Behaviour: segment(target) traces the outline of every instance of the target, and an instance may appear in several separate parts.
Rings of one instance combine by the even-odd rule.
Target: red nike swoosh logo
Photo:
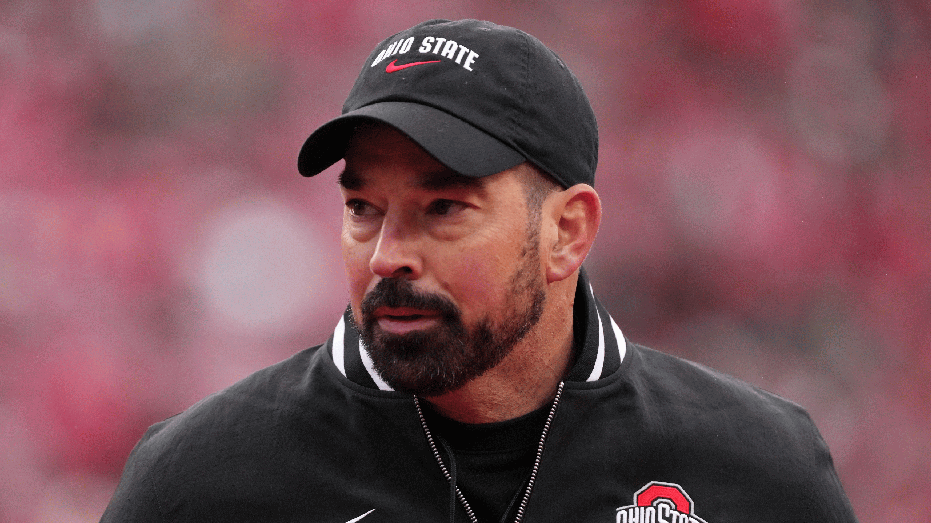
[[[424,64],[433,63],[437,63],[441,60],[416,62],[400,65],[396,65],[397,59],[386,65],[386,72],[391,73],[395,72],[411,67]]]

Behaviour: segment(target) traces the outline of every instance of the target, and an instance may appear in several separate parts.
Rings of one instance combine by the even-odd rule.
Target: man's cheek
[[[491,277],[496,273],[493,269],[490,263],[491,259],[486,257],[472,259],[464,258],[459,260],[460,264],[459,272],[464,275],[468,275],[463,282],[463,292],[467,293],[472,297],[477,297],[486,300],[490,300],[502,291],[501,287],[496,282],[496,278]]]

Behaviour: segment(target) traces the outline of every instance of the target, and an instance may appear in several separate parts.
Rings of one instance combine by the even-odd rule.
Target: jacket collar
[[[574,326],[576,359],[565,380],[572,382],[592,382],[608,376],[618,369],[626,353],[626,346],[622,332],[607,311],[595,297],[593,290],[583,268],[579,277],[574,306]],[[338,370],[351,381],[366,387],[388,391],[394,390],[380,378],[351,319],[351,311],[348,306],[326,345]]]

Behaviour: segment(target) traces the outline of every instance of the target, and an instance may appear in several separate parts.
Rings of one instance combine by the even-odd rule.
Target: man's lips
[[[430,327],[434,325],[439,319],[439,314],[435,311],[402,307],[397,308],[391,307],[381,307],[376,309],[373,315],[379,326],[383,331],[394,334],[401,334]]]

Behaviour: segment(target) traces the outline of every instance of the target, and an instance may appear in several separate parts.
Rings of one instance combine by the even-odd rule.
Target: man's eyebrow
[[[347,168],[342,171],[337,180],[341,187],[347,190],[360,190],[364,185],[364,180],[354,172]]]
[[[444,170],[440,171],[427,173],[419,177],[418,183],[421,188],[434,191],[457,188],[479,189],[484,188],[485,184],[482,178],[469,177],[455,172],[451,170]]]
[[[425,173],[416,178],[417,187],[432,191],[437,191],[456,188],[482,189],[485,185],[483,179],[465,176],[450,170],[442,170],[438,171]],[[354,191],[361,190],[366,184],[364,177],[346,167],[338,177],[338,184],[345,189]]]

